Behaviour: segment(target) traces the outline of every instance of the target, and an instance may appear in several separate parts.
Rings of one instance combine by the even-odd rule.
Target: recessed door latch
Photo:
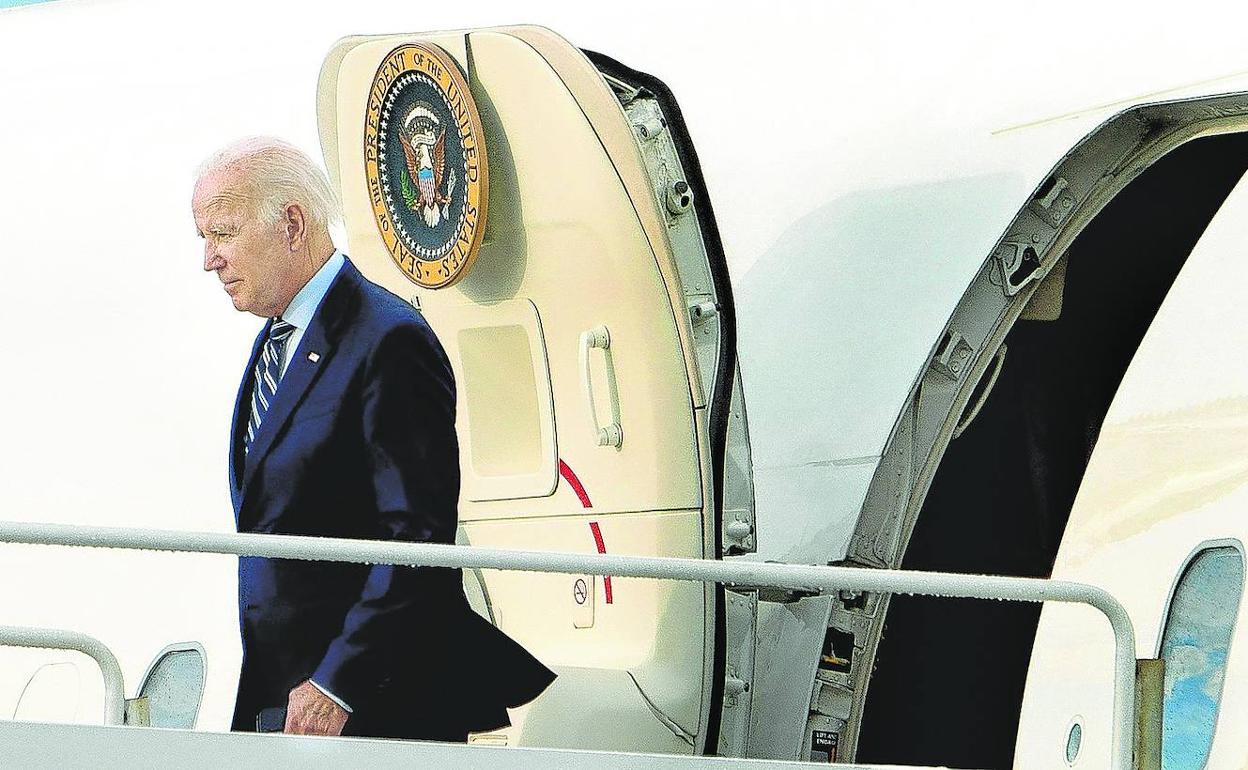
[[[960,380],[971,359],[974,349],[961,333],[949,329],[945,334],[930,367],[956,381]]]
[[[995,253],[1000,265],[1003,279],[1003,290],[1007,296],[1014,296],[1025,286],[1041,276],[1041,263],[1037,252],[1032,245],[1006,241],[1000,245]]]

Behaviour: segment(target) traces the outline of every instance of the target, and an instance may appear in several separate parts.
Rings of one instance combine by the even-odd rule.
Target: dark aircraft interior
[[[1198,138],[1174,149],[1133,180],[1086,226],[1069,248],[1060,317],[1049,321],[1019,320],[1009,332],[1003,369],[980,413],[966,431],[950,444],[930,488],[904,558],[902,569],[1049,577],[1066,523],[1107,410],[1143,336],[1193,247],[1248,166],[1248,133]],[[866,702],[857,758],[858,762],[1010,768],[1026,676],[1040,612],[1040,605],[898,596],[892,598]]]

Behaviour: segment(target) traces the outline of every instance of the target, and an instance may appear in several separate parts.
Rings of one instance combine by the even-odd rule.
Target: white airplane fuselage
[[[1241,403],[1248,393],[1238,296],[1246,222],[1237,134],[1248,134],[1248,75],[1230,19],[1176,18],[1167,35],[1108,11],[1027,19],[979,8],[977,28],[936,10],[899,6],[900,16],[815,5],[774,9],[769,16],[687,5],[644,20],[553,1],[525,8],[524,19],[663,80],[678,99],[714,209],[731,283],[738,391],[718,512],[708,457],[713,388],[695,381],[697,325],[685,318],[653,338],[681,354],[629,353],[627,332],[652,322],[640,315],[612,323],[622,399],[633,382],[651,413],[625,402],[620,417],[636,476],[612,468],[560,405],[581,394],[574,343],[600,306],[661,299],[653,319],[697,292],[670,284],[673,271],[621,273],[525,273],[515,306],[410,288],[373,248],[351,155],[363,120],[350,106],[390,38],[340,40],[361,33],[489,27],[514,20],[506,4],[426,8],[414,23],[408,6],[377,1],[309,12],[297,35],[274,35],[289,9],[240,3],[187,11],[152,2],[59,4],[0,12],[1,100],[9,117],[0,144],[0,222],[10,266],[0,291],[9,367],[0,395],[9,407],[0,466],[8,520],[232,532],[225,464],[230,408],[259,319],[232,312],[202,262],[188,207],[194,168],[208,152],[242,134],[279,134],[326,161],[348,204],[339,244],[394,292],[417,300],[459,362],[474,356],[457,330],[504,324],[537,331],[550,347],[551,418],[540,438],[559,449],[541,456],[514,497],[488,471],[470,473],[461,509],[465,541],[487,546],[594,551],[599,534],[612,551],[754,560],[1048,574],[1108,588],[1132,613],[1141,658],[1161,657],[1171,597],[1191,557],[1210,547],[1243,551]],[[897,706],[923,635],[881,641],[882,627],[915,629],[929,608],[854,597],[744,601],[746,617],[716,613],[714,592],[616,580],[610,605],[599,580],[593,617],[575,615],[566,577],[521,580],[488,573],[483,590],[504,629],[563,666],[559,693],[517,716],[512,743],[810,759],[813,731],[836,733],[844,759],[881,750],[880,733],[915,725]],[[106,642],[133,683],[171,641],[203,645],[208,671],[197,729],[228,728],[239,662],[234,558],[0,546],[5,624],[79,629]],[[578,119],[605,138],[611,89],[575,85],[579,53],[555,39],[482,32],[474,62],[513,155],[545,167],[498,177],[523,214],[496,212],[495,253],[518,222],[533,261],[550,252],[597,253],[605,231],[613,243],[654,244],[654,225],[632,222],[627,172],[614,199],[593,182],[626,165],[621,144],[597,153]],[[1108,751],[1110,636],[1083,609],[1049,607],[1030,641],[1026,617],[1008,619],[1018,736],[1001,740],[1017,767],[1057,767],[1079,723],[1081,766],[1101,766]],[[67,653],[0,650],[0,716],[98,722],[99,681],[88,663]],[[1221,662],[1208,767],[1244,767],[1248,751],[1234,730],[1248,715],[1244,644],[1234,642]],[[750,640],[749,695],[731,710],[715,700],[716,658]],[[959,615],[923,633],[983,639],[985,620]],[[636,702],[567,730],[559,715],[601,707],[601,702]],[[531,100],[523,67],[552,72],[550,99]],[[581,505],[556,469],[563,460],[581,475],[594,507]],[[682,423],[666,419],[664,394],[681,392],[691,402]],[[1176,224],[1137,242],[1128,235],[1172,213]],[[332,49],[345,57],[328,90],[323,61]],[[1036,459],[1026,490],[1004,476]],[[43,665],[48,695],[21,695]],[[683,455],[693,458],[689,474],[656,472]],[[1079,440],[1044,433],[1057,424],[1087,430]],[[456,33],[409,34],[455,49]],[[995,530],[1015,508],[1042,512]],[[1172,257],[1131,261],[1153,244]],[[926,761],[987,757],[973,748]],[[643,145],[636,178],[655,170]],[[1007,33],[1023,24],[1040,50]],[[984,519],[955,515],[960,497]],[[647,200],[673,233],[677,218]],[[941,728],[973,745],[962,723]],[[680,272],[682,236],[668,234]],[[663,279],[670,295],[635,287]],[[624,107],[623,137],[639,113]],[[1115,344],[1078,346],[1099,333]]]

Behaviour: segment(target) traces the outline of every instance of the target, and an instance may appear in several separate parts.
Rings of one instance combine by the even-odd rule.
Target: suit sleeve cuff
[[[323,686],[313,679],[308,681],[317,689],[348,713],[354,713],[351,707],[327,688]]]

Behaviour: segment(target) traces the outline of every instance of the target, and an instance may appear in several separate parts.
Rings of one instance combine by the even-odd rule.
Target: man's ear
[[[292,252],[302,251],[308,235],[306,215],[303,209],[298,203],[291,203],[284,209],[284,219],[289,246]]]

